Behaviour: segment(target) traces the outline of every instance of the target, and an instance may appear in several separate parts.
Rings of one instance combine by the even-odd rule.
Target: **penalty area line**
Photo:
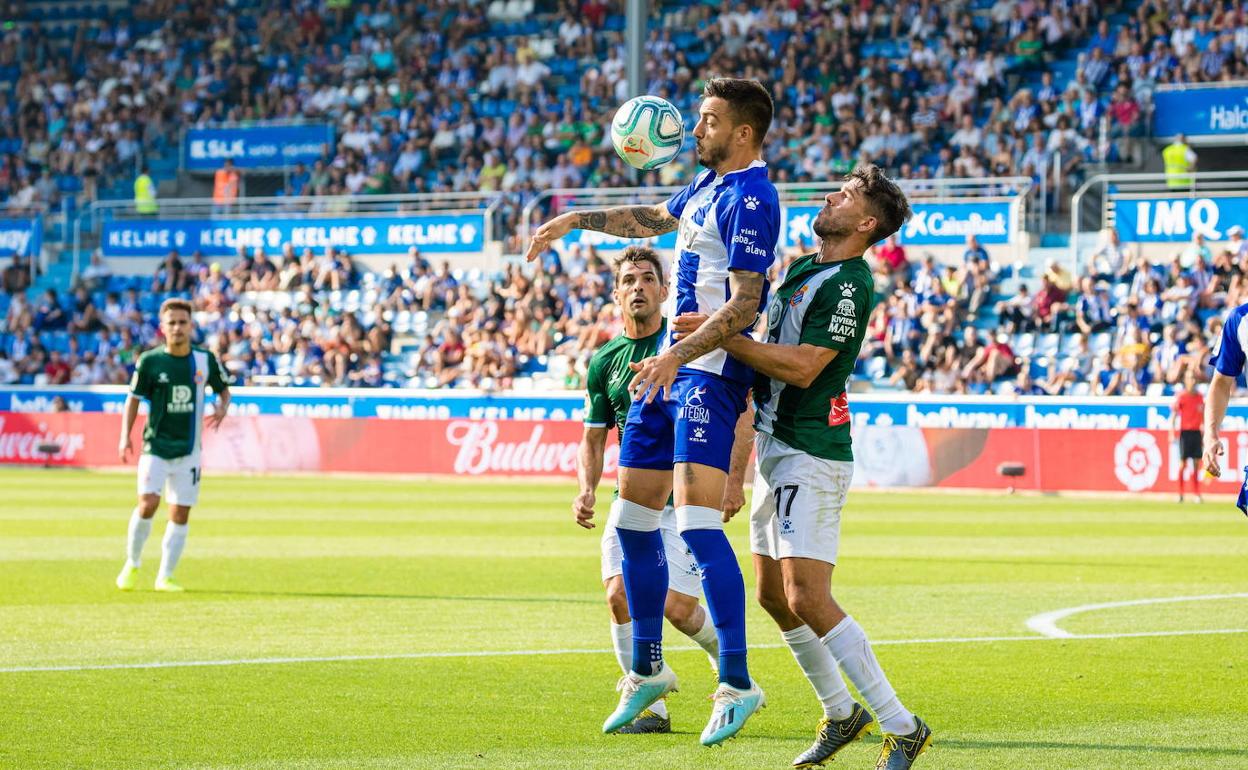
[[[292,657],[247,658],[214,660],[168,661],[104,664],[0,667],[0,674],[126,670],[294,664],[461,658],[484,658],[518,656],[611,655],[612,649],[567,648],[546,650],[450,651],[437,651],[409,653]],[[1248,633],[1248,628],[1072,635],[1065,638],[1039,635],[926,638],[872,640],[872,646],[967,644],[1015,642],[1067,641],[1242,634]],[[779,649],[788,647],[782,644],[750,645],[750,649]],[[672,646],[667,649],[674,651],[695,651],[701,648],[690,646]]]

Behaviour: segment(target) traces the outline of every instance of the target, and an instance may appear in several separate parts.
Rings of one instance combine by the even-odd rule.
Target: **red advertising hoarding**
[[[573,477],[582,426],[573,421],[328,419],[261,415],[230,417],[219,431],[204,434],[204,467],[210,472],[334,472],[447,475],[473,477],[498,476]],[[885,487],[1008,488],[1054,491],[1158,492],[1175,490],[1178,469],[1177,451],[1163,431],[1132,429],[1063,430],[1020,428],[962,429],[876,426],[855,429],[856,485]],[[0,412],[0,464],[53,465],[104,467],[120,465],[116,448],[121,416],[103,413],[20,414]],[[1248,433],[1228,433],[1227,471],[1222,479],[1208,482],[1209,492],[1236,493],[1248,458]],[[609,478],[614,475],[619,449],[611,442],[604,467]],[[1005,464],[1021,469],[1021,476],[1007,477],[999,474]],[[41,444],[58,447],[49,455],[40,450]]]

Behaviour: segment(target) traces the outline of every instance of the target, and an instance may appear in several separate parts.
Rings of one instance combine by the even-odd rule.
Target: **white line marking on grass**
[[[0,673],[66,672],[232,666],[369,661],[456,658],[480,658],[513,656],[604,655],[613,654],[611,649],[585,649],[571,648],[547,650],[443,651],[409,653],[296,657],[279,657],[189,661],[163,661],[130,663],[8,667],[0,668]],[[995,636],[873,640],[872,644],[876,646],[935,644],[974,644],[978,643],[1069,640],[1094,640],[1128,638],[1240,634],[1248,634],[1248,628],[1227,629],[1190,630],[1077,635],[1062,637],[1040,636]],[[787,645],[779,644],[750,645],[750,649],[787,649]],[[696,651],[702,648],[691,646],[668,646],[669,651]]]
[[[1032,631],[1050,638],[1096,638],[1103,635],[1074,635],[1057,626],[1057,622],[1073,615],[1099,610],[1133,606],[1186,602],[1248,598],[1248,593],[1223,594],[1173,597],[1150,598],[1084,605],[1060,609],[1035,615],[1027,620],[1026,624]],[[1129,634],[1104,635],[1104,638],[1118,638],[1134,636]],[[1195,634],[1199,632],[1175,632],[1173,635]],[[1149,633],[1133,635],[1162,635]]]

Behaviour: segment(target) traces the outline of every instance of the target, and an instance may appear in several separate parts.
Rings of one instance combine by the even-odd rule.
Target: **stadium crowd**
[[[287,195],[483,190],[504,193],[502,232],[513,232],[522,207],[546,187],[631,185],[602,130],[624,95],[622,4],[606,0],[397,3],[326,0],[276,4],[144,0],[74,24],[27,18],[0,37],[0,77],[15,84],[0,94],[0,195],[14,211],[70,195],[91,201],[104,181],[131,177],[144,158],[174,151],[182,127],[217,122],[321,117],[335,124],[337,141],[313,167],[297,167],[285,180]],[[646,47],[646,92],[666,96],[691,117],[701,80],[711,72],[734,72],[771,82],[778,112],[766,151],[776,181],[828,179],[868,160],[910,179],[1043,174],[1059,156],[1065,180],[1075,179],[1087,160],[1139,159],[1150,95],[1158,84],[1233,79],[1246,75],[1248,16],[1240,4],[1183,0],[1006,2],[811,3],[792,0],[765,4],[657,5]],[[289,380],[344,385],[503,385],[533,372],[575,386],[590,351],[619,330],[609,300],[610,268],[592,247],[548,254],[545,275],[532,280],[516,269],[490,277],[430,266],[418,254],[382,274],[360,273],[346,253],[252,255],[225,269],[174,254],[149,278],[112,277],[97,259],[72,294],[27,298],[12,265],[6,275],[0,381],[121,382],[139,347],[154,339],[150,311],[167,291],[192,294],[209,343],[239,381]],[[892,242],[877,248],[880,299],[862,372],[878,382],[937,392],[979,392],[1007,381],[1019,392],[1069,392],[1082,386],[1121,393],[1175,380],[1215,333],[1217,310],[1240,294],[1240,277],[1248,268],[1240,246],[1205,254],[1196,243],[1162,269],[1138,263],[1127,245],[1106,244],[1096,270],[1075,276],[1053,265],[1035,286],[993,266],[972,243],[961,263],[942,268]],[[640,180],[646,184],[681,183],[693,172],[683,158]]]

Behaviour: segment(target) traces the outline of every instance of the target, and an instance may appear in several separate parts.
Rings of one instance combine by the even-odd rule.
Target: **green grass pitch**
[[[751,669],[771,701],[735,741],[714,750],[697,745],[714,683],[704,656],[668,627],[669,656],[683,689],[669,701],[677,733],[669,736],[602,736],[599,725],[614,705],[616,678],[598,572],[598,536],[571,523],[571,484],[222,477],[206,478],[179,576],[187,595],[152,593],[163,523],[155,528],[145,554],[140,590],[126,595],[114,589],[135,482],[130,475],[3,470],[0,475],[0,768],[785,768],[811,738],[819,706],[772,625],[750,599]],[[1091,638],[1043,639],[1025,625],[1036,614],[1076,606],[1168,597],[1203,597],[1248,592],[1248,521],[1226,501],[1197,506],[1150,500],[853,493],[846,512],[834,592],[878,643],[877,654],[905,703],[932,724],[937,742],[917,768],[1248,768],[1248,633],[1182,633],[1248,629],[1248,597],[1111,607],[1075,614],[1058,623],[1066,632]],[[833,768],[873,768],[878,737],[846,748]],[[739,555],[748,558],[744,517],[728,528]]]

